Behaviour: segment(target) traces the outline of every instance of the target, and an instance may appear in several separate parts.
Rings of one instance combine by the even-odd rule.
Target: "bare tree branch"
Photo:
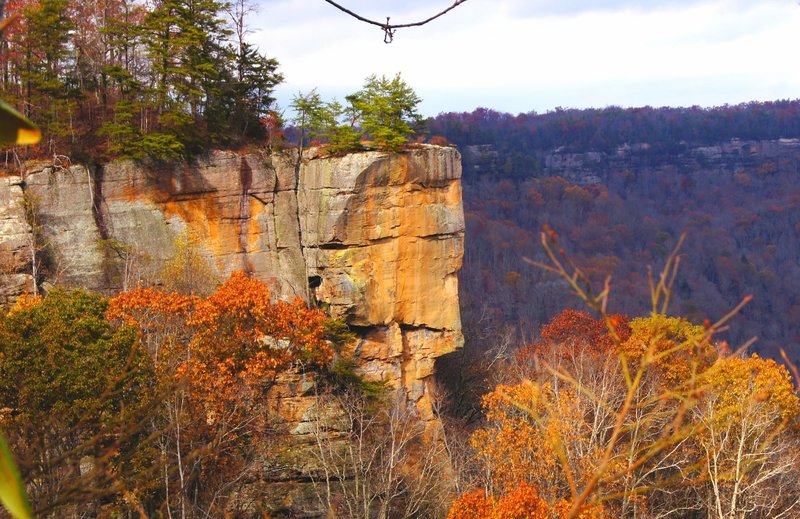
[[[424,20],[412,23],[398,24],[390,24],[390,17],[386,16],[386,22],[379,22],[364,17],[354,12],[331,0],[324,0],[328,3],[360,21],[380,27],[384,32],[384,42],[388,44],[392,42],[396,29],[420,26],[424,25],[442,16],[468,0],[454,0],[452,5],[436,14]]]

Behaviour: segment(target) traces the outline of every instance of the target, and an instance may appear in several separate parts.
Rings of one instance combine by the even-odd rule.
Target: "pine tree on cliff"
[[[315,89],[308,93],[295,96],[291,106],[296,115],[293,121],[299,131],[298,145],[301,151],[312,140],[326,141],[328,152],[337,153],[362,149],[361,139],[371,140],[373,146],[386,151],[395,152],[402,148],[422,126],[422,118],[416,109],[421,100],[410,86],[398,74],[391,79],[372,75],[367,78],[362,89],[346,97],[348,105],[344,106],[336,101],[324,103]]]
[[[74,129],[72,120],[68,115],[77,95],[74,82],[67,82],[73,70],[67,70],[74,61],[74,53],[68,46],[69,36],[74,27],[67,14],[68,0],[43,0],[39,3],[26,5],[23,9],[25,20],[25,37],[17,33],[18,51],[17,58],[20,86],[18,98],[27,115],[40,124],[49,135],[56,138],[69,135]]]
[[[249,139],[260,141],[266,137],[266,126],[263,122],[272,116],[275,99],[272,95],[275,87],[283,81],[283,75],[277,72],[278,64],[277,60],[260,53],[256,47],[246,41],[246,37],[250,30],[247,23],[247,16],[258,9],[247,0],[236,0],[227,4],[225,10],[232,23],[233,37],[228,50],[234,58],[232,69],[227,71],[221,83],[221,89],[218,101],[210,106],[206,115],[211,127],[210,132],[215,143],[224,144],[243,141]]]
[[[223,4],[214,0],[160,0],[146,18],[147,50],[152,63],[152,74],[155,86],[153,92],[156,111],[156,127],[164,136],[164,145],[173,140],[179,142],[182,148],[190,152],[198,152],[202,147],[205,122],[202,117],[209,105],[218,98],[221,75],[232,58],[229,49],[224,46],[224,41],[230,34],[222,18]]]
[[[390,79],[385,76],[378,77],[374,75],[368,77],[362,89],[346,98],[357,115],[357,123],[379,148],[391,151],[396,151],[408,142],[409,138],[419,129],[422,123],[422,117],[416,110],[421,100],[414,91],[401,77],[399,73]]]

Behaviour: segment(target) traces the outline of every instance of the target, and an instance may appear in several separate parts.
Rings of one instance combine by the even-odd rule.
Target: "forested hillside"
[[[429,145],[420,134],[419,96],[400,77],[372,76],[343,102],[324,102],[316,89],[294,96],[292,126],[285,128],[271,94],[282,78],[276,62],[246,41],[254,6],[247,0],[0,0],[0,41],[0,96],[32,121],[2,103],[5,158],[0,190],[0,422],[0,502],[18,517],[118,517],[522,518],[794,517],[800,506],[800,399],[797,391],[800,294],[800,100],[719,107],[568,110],[513,116],[484,109],[429,120]],[[355,16],[382,29],[389,44],[396,28],[424,25],[465,2],[460,0],[423,22],[391,26]],[[664,267],[659,283],[648,281],[647,266]],[[782,364],[770,359],[783,347],[795,361]],[[681,265],[676,284],[664,281]]]
[[[277,61],[262,54],[247,41],[249,18],[253,11],[245,1],[223,2],[212,0],[165,0],[150,4],[135,0],[111,0],[103,2],[83,2],[72,0],[11,0],[6,3],[6,15],[19,15],[6,31],[0,54],[0,96],[42,127],[45,138],[39,146],[18,151],[22,156],[65,155],[76,161],[101,161],[110,157],[133,157],[176,158],[199,152],[210,146],[235,146],[266,139],[273,118],[271,90],[282,80]]]
[[[724,315],[747,295],[754,295],[724,337],[736,346],[757,335],[753,350],[774,356],[782,346],[796,358],[800,351],[800,269],[796,260],[800,247],[800,140],[800,101],[784,101],[700,109],[661,108],[570,110],[514,116],[481,109],[471,113],[443,114],[430,121],[430,133],[443,136],[460,147],[464,156],[464,197],[468,237],[461,280],[465,324],[482,317],[530,336],[560,309],[579,305],[563,284],[524,262],[523,257],[542,259],[539,231],[547,223],[565,240],[564,248],[598,281],[612,275],[611,310],[636,315],[649,309],[647,266],[658,268],[683,232],[687,235],[670,311],[698,323]]]

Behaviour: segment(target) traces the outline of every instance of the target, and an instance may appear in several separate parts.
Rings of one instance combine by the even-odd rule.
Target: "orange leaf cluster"
[[[291,303],[282,302],[272,303],[269,289],[263,282],[249,277],[243,272],[234,272],[224,284],[206,298],[161,291],[153,287],[136,289],[119,295],[111,300],[106,316],[138,327],[162,374],[185,384],[198,401],[203,402],[210,416],[221,412],[234,400],[249,392],[254,395],[271,383],[278,374],[298,362],[322,365],[332,360],[333,351],[325,340],[325,314],[317,309],[309,309],[299,298]]]
[[[20,312],[34,308],[41,304],[42,300],[41,296],[37,296],[30,294],[24,293],[15,301],[14,305],[10,308],[9,313]]]
[[[521,481],[516,483],[513,487],[501,496],[490,496],[483,490],[475,490],[464,494],[454,503],[449,512],[448,519],[558,519],[567,517],[571,507],[571,503],[562,499],[552,506],[540,497],[537,487],[526,482]],[[582,519],[594,519],[607,517],[602,507],[593,507],[582,512],[577,516]]]
[[[601,319],[593,318],[589,312],[567,309],[554,318],[548,323],[542,326],[541,331],[542,340],[553,343],[578,342],[587,344],[604,351],[613,351],[615,345],[607,324]],[[609,324],[614,327],[621,341],[626,340],[631,332],[629,325],[629,317],[616,314],[609,316]]]
[[[611,332],[612,328],[620,342],[627,340],[631,336],[630,320],[627,316],[616,314],[610,315],[607,322],[602,319],[595,318],[587,312],[570,309],[563,311],[542,327],[540,340],[534,344],[523,347],[516,354],[516,359],[519,363],[528,364],[535,355],[543,350],[553,351],[555,349],[560,350],[563,356],[567,356],[578,347],[587,347],[590,351],[585,352],[605,355],[616,350],[616,342]]]
[[[110,320],[120,319],[126,324],[136,326],[146,326],[158,317],[185,319],[192,313],[199,299],[194,296],[188,296],[172,292],[163,292],[153,287],[137,288],[133,290],[121,293],[111,300],[106,316]]]
[[[499,386],[492,392],[483,397],[483,405],[488,426],[477,430],[473,433],[470,442],[491,469],[491,480],[493,485],[501,489],[512,488],[521,480],[533,481],[548,477],[558,469],[558,461],[551,446],[540,432],[536,419],[544,413],[547,406],[552,405],[554,397],[550,386],[541,386],[531,383],[523,383],[512,386]]]

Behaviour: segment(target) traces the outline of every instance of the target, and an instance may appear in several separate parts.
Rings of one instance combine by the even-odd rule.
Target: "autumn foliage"
[[[693,325],[682,319],[656,314],[643,318],[608,316],[598,319],[585,312],[566,310],[542,328],[540,340],[522,349],[504,368],[518,381],[498,386],[483,398],[484,422],[472,433],[470,443],[484,475],[478,488],[462,494],[450,510],[450,518],[605,517],[656,517],[673,510],[692,510],[710,517],[777,517],[800,508],[800,489],[790,480],[799,476],[796,463],[800,454],[796,426],[800,405],[789,371],[774,361],[743,353],[733,354],[713,339],[713,328]]]
[[[609,327],[601,320],[593,317],[588,312],[571,309],[565,309],[541,328],[541,341],[551,344],[562,344],[572,342],[578,342],[590,345],[595,349],[603,351],[611,351],[615,345],[615,341],[609,333]],[[630,336],[629,317],[621,315],[610,315],[609,320],[621,342],[625,340]]]
[[[272,304],[268,286],[238,270],[208,298],[161,291],[152,287],[138,288],[112,298],[107,315],[111,319],[120,319],[127,324],[137,326],[160,368],[185,384],[196,398],[202,399],[209,408],[217,413],[245,390],[263,390],[273,382],[277,374],[296,364],[324,366],[332,359],[333,351],[325,339],[327,317],[321,310],[308,308],[299,298],[290,303],[279,301]]]
[[[515,354],[516,362],[521,365],[530,365],[535,361],[537,356],[558,352],[559,356],[565,359],[573,355],[578,351],[591,355],[607,355],[615,350],[616,341],[626,341],[631,334],[630,319],[626,316],[616,314],[609,316],[608,325],[603,320],[595,318],[588,312],[571,309],[566,309],[557,315],[549,322],[541,327],[540,338],[537,342],[521,347]],[[614,336],[610,333],[613,328]]]
[[[539,495],[536,487],[523,481],[517,484],[506,493],[497,497],[488,496],[484,490],[475,490],[467,493],[460,497],[449,513],[448,519],[473,519],[477,518],[496,519],[559,519],[564,517],[569,508],[568,502],[559,502],[555,506],[551,506],[543,499]],[[602,515],[591,515],[587,512],[581,516],[587,519],[591,517],[598,517]],[[602,510],[593,510],[592,513],[602,514]]]
[[[326,338],[334,331],[342,332],[342,324],[331,321],[321,310],[307,307],[301,300],[273,302],[267,285],[240,272],[236,272],[206,297],[146,287],[124,292],[111,299],[81,291],[50,290],[46,297],[22,296],[0,319],[0,423],[17,457],[37,514],[63,516],[85,513],[100,516],[123,516],[134,510],[142,516],[220,517],[237,508],[229,500],[262,469],[268,440],[280,427],[269,406],[269,392],[279,377],[291,369],[319,372],[327,368],[335,352]]]

